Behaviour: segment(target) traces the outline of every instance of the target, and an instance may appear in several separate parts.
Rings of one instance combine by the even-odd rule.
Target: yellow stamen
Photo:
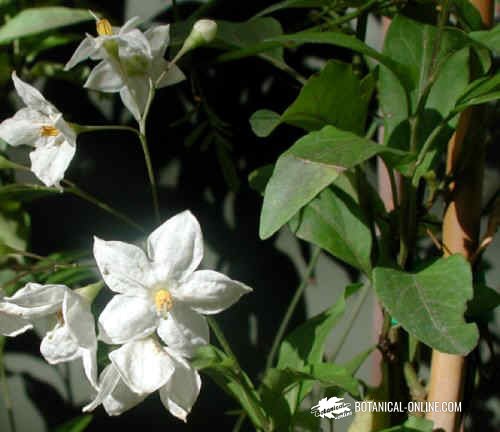
[[[56,313],[56,317],[57,321],[61,324],[64,324],[64,318],[63,314],[62,309],[59,309]]]
[[[52,136],[56,136],[60,133],[58,129],[53,126],[49,125],[45,125],[40,127],[40,135],[45,137]]]
[[[111,36],[113,33],[112,27],[110,23],[107,19],[101,19],[97,21],[96,26],[97,31],[98,35],[103,36]]]
[[[154,300],[157,311],[160,315],[165,316],[172,308],[174,303],[172,296],[169,291],[164,289],[160,289],[155,293]]]

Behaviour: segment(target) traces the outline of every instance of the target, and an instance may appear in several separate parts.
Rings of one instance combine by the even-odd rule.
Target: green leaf
[[[327,338],[335,326],[340,320],[345,312],[347,300],[355,293],[359,290],[362,284],[354,284],[348,286],[344,293],[334,305],[320,314],[310,319],[291,332],[281,343],[277,364],[277,369],[290,369],[301,370],[308,365],[321,363],[325,348]],[[308,383],[301,386],[291,393],[289,401],[294,401],[297,403],[291,405],[294,411],[297,405],[312,388],[312,383]]]
[[[484,77],[474,81],[467,86],[456,104],[455,111],[459,112],[469,106],[476,105],[496,100],[500,98],[500,74],[497,74],[491,77]]]
[[[91,422],[93,418],[93,416],[89,414],[80,416],[65,423],[55,428],[53,432],[82,432],[86,430],[88,426]]]
[[[401,152],[375,143],[352,133],[343,131],[331,126],[326,126],[322,130],[310,133],[296,142],[291,148],[280,156],[277,162],[272,176],[266,188],[260,223],[260,238],[265,239],[272,235],[320,192],[333,182],[342,172],[354,167],[376,155],[381,155],[394,167],[402,163],[411,160],[412,156],[405,152]]]
[[[467,300],[472,299],[472,276],[469,263],[460,255],[455,255],[448,258],[442,258],[418,273],[409,273],[387,268],[375,268],[373,272],[373,284],[380,299],[389,312],[406,330],[431,347],[445,353],[464,355],[468,353],[476,346],[478,339],[478,331],[476,325],[464,323],[464,315]]]
[[[27,242],[29,234],[30,220],[29,214],[23,210],[18,202],[0,200],[0,243],[3,247],[3,253],[9,253],[13,251],[11,249],[23,251],[26,250]]]
[[[405,82],[406,80],[406,69],[389,57],[375,50],[355,37],[337,32],[323,32],[305,31],[298,33],[284,35],[266,39],[266,43],[280,43],[290,48],[310,43],[319,44],[327,44],[349,49],[355,52],[366,55],[378,61],[394,72],[398,78]]]
[[[350,360],[342,365],[351,375],[355,375],[361,367],[366,360],[372,353],[376,348],[376,346],[373,346],[355,356]]]
[[[362,134],[365,126],[367,109],[369,103],[363,90],[359,79],[354,73],[350,64],[336,61],[329,61],[319,74],[313,76],[306,82],[297,98],[285,111],[280,117],[275,112],[267,110],[259,110],[249,119],[253,129],[257,136],[262,137],[269,135],[280,123],[286,123],[310,131],[317,130],[327,125],[331,125],[341,129]]]
[[[500,26],[498,23],[496,26],[489,30],[482,31],[478,31],[469,33],[469,37],[490,49],[495,55],[500,55]]]
[[[266,137],[271,134],[274,129],[281,123],[281,115],[271,110],[263,109],[255,112],[251,117],[249,121],[252,129],[255,134],[259,137]]]
[[[255,15],[257,17],[267,15],[275,12],[280,10],[292,8],[314,8],[319,7],[330,4],[330,0],[284,0],[268,7],[261,11]]]
[[[333,306],[316,316],[310,319],[291,332],[282,342],[278,356],[277,367],[281,369],[289,368],[294,369],[300,369],[308,364],[321,362],[324,351],[324,346],[327,337],[345,312],[346,302],[349,298],[359,290],[362,284],[354,284],[348,286],[343,294],[340,298]]]
[[[217,21],[218,27],[216,39],[216,43],[221,44],[226,47],[233,49],[244,48],[259,43],[265,39],[277,36],[283,33],[280,22],[268,16],[263,18],[256,18],[243,22],[232,22],[220,20]],[[283,62],[283,48],[276,46],[262,54],[264,57]]]
[[[317,76],[311,77],[303,87],[298,97],[282,115],[282,121],[302,128],[308,131],[318,130],[327,125],[331,125],[343,130],[350,131],[360,134],[364,131],[368,103],[363,95],[359,78],[354,73],[350,64],[336,61],[330,61]]]
[[[372,235],[366,219],[356,198],[356,194],[346,176],[340,176],[336,181],[333,186],[324,190],[298,213],[290,223],[292,231],[300,238],[318,246],[335,256],[367,274],[371,273],[371,259]]]
[[[233,361],[228,357],[222,351],[211,345],[207,345],[198,349],[191,363],[195,368],[201,370],[208,375],[226,392],[237,400],[252,420],[255,426],[265,430],[266,428],[262,421],[265,417],[260,404],[259,396],[250,384],[251,382],[247,375],[241,370],[237,368]]]
[[[25,9],[4,24],[0,29],[0,44],[7,44],[13,40],[40,33],[58,28],[75,24],[86,21],[94,20],[92,16],[87,10],[62,7],[42,7],[38,8],[31,8]]]
[[[473,41],[468,38],[466,34],[456,29],[446,28],[442,31],[441,38],[438,37],[439,31],[437,27],[415,21],[398,14],[392,21],[385,40],[384,54],[405,67],[408,73],[406,81],[409,85],[410,97],[414,110],[420,98],[424,93],[429,83],[431,71],[435,74],[439,70],[443,63],[452,53],[461,49],[468,45],[472,45]],[[436,53],[436,41],[440,41],[439,48]]]
[[[453,0],[452,6],[455,12],[462,24],[466,27],[468,31],[482,30],[484,26],[482,20],[481,16],[478,10],[470,0]]]

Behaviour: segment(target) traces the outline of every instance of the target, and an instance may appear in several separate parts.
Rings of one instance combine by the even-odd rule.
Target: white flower
[[[89,302],[81,296],[63,285],[42,285],[34,283],[29,283],[10,297],[3,297],[0,302],[0,333],[7,336],[15,336],[33,327],[33,323],[43,318],[51,318],[55,325],[42,339],[40,350],[43,356],[49,363],[54,364],[71,361],[81,357],[86,375],[93,386],[97,387],[97,367],[96,358],[97,344],[94,321]]]
[[[198,372],[173,350],[162,346],[152,338],[147,338],[129,342],[108,355],[112,363],[104,369],[100,376],[98,393],[95,399],[82,410],[87,411],[93,411],[101,402],[108,415],[118,415],[140,403],[151,393],[158,390],[163,404],[173,415],[185,421],[200,392],[201,380]]]
[[[23,318],[4,311],[2,309],[2,304],[5,297],[3,290],[0,289],[0,334],[5,336],[14,337],[25,332],[26,331],[33,328],[33,325],[27,320]]]
[[[27,107],[20,110],[11,118],[4,120],[0,125],[0,138],[13,146],[25,144],[36,148],[30,154],[32,172],[47,186],[59,186],[59,182],[63,179],[65,172],[75,153],[76,147],[76,133],[63,118],[61,113],[50,103],[46,100],[38,90],[19,79],[14,70],[12,77],[16,90]]]
[[[174,64],[168,62],[163,58],[169,43],[169,25],[158,26],[150,29],[144,33],[134,27],[138,21],[138,17],[134,17],[121,28],[113,28],[107,20],[96,18],[98,37],[87,36],[77,49],[65,67],[66,71],[85,59],[102,60],[93,70],[85,83],[85,87],[102,92],[119,93],[124,104],[138,122],[142,118],[152,86],[159,88],[175,84],[185,79],[184,73]]]
[[[224,310],[236,302],[242,295],[251,291],[246,285],[232,280],[224,275],[210,270],[195,270],[199,265],[203,256],[203,241],[200,227],[196,219],[188,210],[169,219],[153,232],[147,239],[147,255],[138,246],[116,241],[105,241],[95,238],[94,247],[94,256],[106,284],[117,293],[106,306],[98,319],[100,339],[109,344],[121,344],[146,337],[156,331],[167,346],[187,357],[192,356],[198,347],[208,344],[209,332],[207,321],[203,314],[215,314]]]

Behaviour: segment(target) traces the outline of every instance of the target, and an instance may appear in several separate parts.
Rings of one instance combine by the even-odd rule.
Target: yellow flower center
[[[98,35],[103,36],[111,36],[113,33],[112,27],[110,23],[107,19],[101,19],[97,21],[96,26],[97,31]]]
[[[172,309],[174,302],[172,296],[168,290],[164,289],[159,289],[154,296],[154,301],[156,308],[158,314],[166,318],[167,313]]]
[[[57,136],[60,132],[58,129],[53,126],[49,125],[45,125],[40,127],[40,135],[44,137],[55,136]]]

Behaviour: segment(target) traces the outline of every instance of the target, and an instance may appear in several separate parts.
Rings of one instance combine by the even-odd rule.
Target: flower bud
[[[184,42],[183,46],[177,54],[173,62],[174,63],[183,55],[188,52],[198,47],[209,43],[213,41],[217,33],[217,24],[215,21],[207,19],[202,19],[195,22],[191,31],[191,32]]]
[[[200,19],[194,24],[192,33],[197,33],[204,39],[205,43],[210,43],[215,39],[217,32],[217,24],[215,21],[207,19]]]
[[[86,300],[87,300],[89,304],[92,304],[94,300],[97,296],[104,285],[103,281],[88,285],[78,289],[73,290]]]

